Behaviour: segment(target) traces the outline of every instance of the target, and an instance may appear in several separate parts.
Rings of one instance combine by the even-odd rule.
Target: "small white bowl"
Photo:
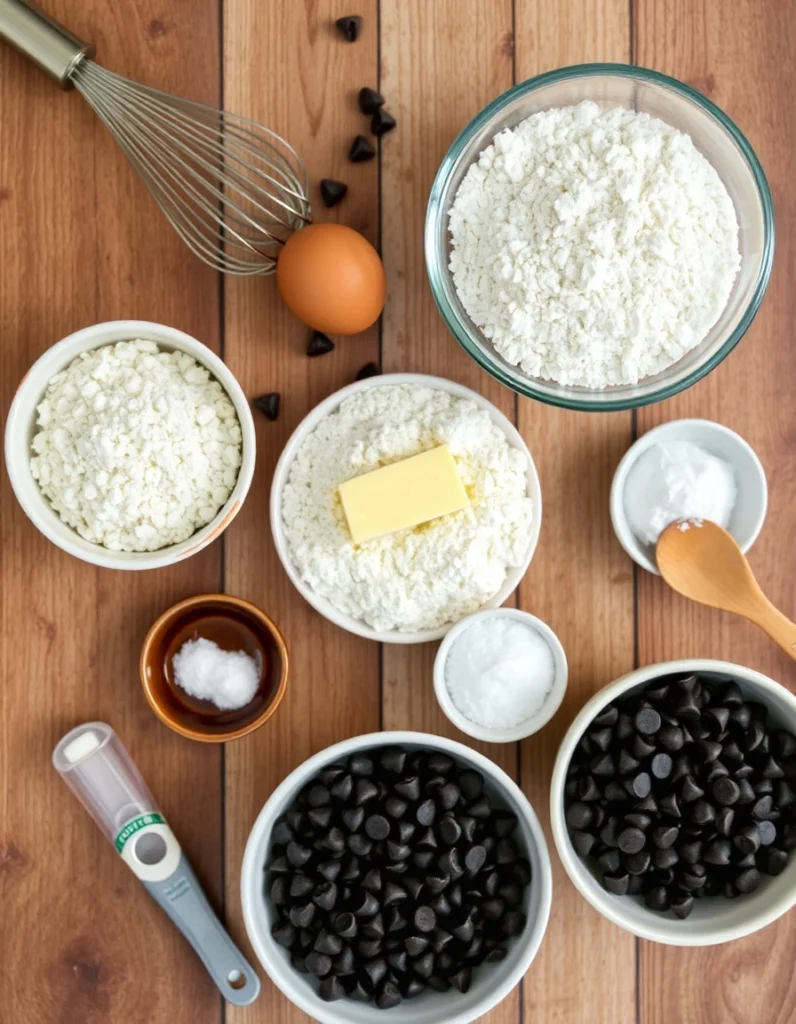
[[[398,373],[367,378],[339,390],[317,405],[300,423],[286,444],[275,469],[270,497],[270,520],[276,551],[290,580],[305,600],[323,616],[336,625],[354,634],[380,643],[413,644],[439,640],[449,631],[453,622],[436,629],[410,632],[375,630],[361,620],[338,611],[329,600],[313,591],[300,577],[291,559],[283,527],[282,510],[282,492],[288,478],[291,464],[297,452],[309,434],[346,399],[358,392],[373,388],[401,385],[414,385],[440,390],[472,402],[489,413],[492,420],[506,436],[510,444],[525,456],[527,467],[528,494],[533,503],[533,516],[526,554],[519,566],[509,569],[503,585],[491,600],[485,604],[484,608],[496,608],[503,604],[516,588],[527,570],[536,547],[541,526],[542,503],[539,477],[531,455],[522,437],[511,422],[490,402],[478,393],[447,379],[421,374]]]
[[[240,385],[221,359],[207,347],[187,334],[167,326],[144,321],[121,320],[98,324],[79,330],[50,347],[33,365],[20,383],[10,409],[5,430],[5,458],[11,485],[20,504],[32,523],[53,543],[67,553],[92,564],[111,569],[146,570],[173,564],[200,551],[219,536],[238,513],[249,489],[254,471],[256,446],[254,426],[250,408]],[[156,342],[162,349],[184,351],[205,367],[222,386],[235,408],[242,432],[242,461],[232,493],[214,519],[181,543],[151,552],[115,552],[86,540],[60,518],[41,491],[30,470],[31,443],[36,430],[36,410],[52,377],[64,369],[81,353],[119,341],[141,338]]]
[[[620,461],[613,479],[610,498],[610,512],[614,530],[622,547],[637,564],[651,573],[659,576],[655,556],[655,546],[643,543],[632,530],[628,522],[625,507],[625,489],[628,476],[637,459],[656,443],[678,441],[690,441],[732,465],[736,475],[737,495],[728,530],[737,541],[743,552],[747,552],[759,535],[767,512],[768,494],[765,472],[758,456],[747,442],[731,429],[713,421],[701,419],[682,419],[660,425],[647,432],[631,446]]]
[[[435,660],[433,673],[435,693],[439,704],[448,719],[460,730],[473,738],[492,743],[506,743],[519,741],[537,732],[549,722],[560,706],[566,693],[568,677],[568,666],[565,651],[558,637],[548,625],[536,617],[524,611],[512,608],[499,608],[483,610],[462,620],[449,630],[440,646]],[[497,617],[514,619],[536,630],[547,643],[553,654],[555,666],[554,682],[545,702],[537,713],[512,728],[493,728],[481,726],[473,722],[460,712],[452,700],[446,681],[446,664],[452,646],[461,635],[477,620]]]
[[[664,676],[702,673],[737,682],[746,699],[760,702],[768,706],[773,724],[796,732],[796,697],[782,685],[757,671],[731,663],[707,659],[686,659],[647,666],[636,670],[607,685],[590,699],[575,718],[560,745],[553,770],[550,801],[551,826],[555,844],[566,872],[582,896],[604,917],[640,938],[676,946],[707,946],[742,938],[772,923],[796,904],[796,856],[792,855],[783,873],[776,877],[764,876],[760,887],[755,893],[730,900],[720,896],[706,897],[695,901],[692,913],[684,921],[650,910],[639,896],[615,896],[607,892],[589,866],[576,852],[570,840],[565,819],[564,796],[567,769],[578,742],[594,718],[611,702],[631,694],[653,680]]]
[[[542,942],[549,916],[552,897],[552,872],[545,837],[534,810],[515,782],[499,767],[483,755],[455,741],[429,734],[407,731],[395,731],[369,734],[351,738],[321,751],[300,765],[280,784],[263,807],[252,828],[244,854],[241,875],[241,896],[244,919],[249,939],[264,969],[284,995],[320,1024],[380,1024],[387,1019],[393,1024],[469,1024],[503,1000],[527,972]],[[346,758],[358,751],[388,745],[443,752],[484,775],[486,794],[515,813],[518,819],[517,831],[530,859],[532,878],[524,909],[528,922],[522,934],[509,945],[507,958],[497,964],[484,966],[476,974],[468,994],[427,992],[388,1011],[347,999],[331,1003],[322,1002],[311,980],[291,967],[288,952],[270,936],[274,915],[264,895],[264,872],[274,824],[306,783],[323,767]]]

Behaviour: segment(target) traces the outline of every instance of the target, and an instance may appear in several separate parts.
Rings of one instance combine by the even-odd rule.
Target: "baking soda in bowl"
[[[472,723],[483,728],[510,729],[530,719],[541,710],[552,690],[556,669],[553,652],[544,637],[531,625],[518,620],[499,616],[489,616],[475,621],[456,638],[451,647],[445,663],[445,683],[450,697],[457,710]]]

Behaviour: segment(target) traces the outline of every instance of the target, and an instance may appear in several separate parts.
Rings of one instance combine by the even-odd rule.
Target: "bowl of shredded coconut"
[[[142,321],[117,321],[86,327],[52,346],[35,363],[18,388],[6,423],[5,444],[6,464],[14,492],[29,519],[50,540],[69,554],[103,567],[119,569],[149,569],[175,563],[199,551],[221,534],[238,512],[251,484],[255,457],[255,438],[251,412],[239,384],[220,358],[197,340],[170,327]]]
[[[721,362],[746,332],[765,294],[773,261],[774,229],[771,195],[761,166],[746,138],[722,110],[690,86],[647,69],[613,63],[562,68],[523,82],[496,99],[463,130],[443,160],[430,194],[425,231],[426,262],[433,294],[448,327],[467,352],[496,379],[521,394],[559,406],[590,411],[633,408],[666,398],[692,385]]]
[[[417,643],[441,638],[453,624],[483,607],[498,607],[509,597],[526,571],[538,541],[541,519],[541,492],[535,465],[521,436],[501,412],[480,395],[451,381],[421,374],[393,374],[361,380],[328,397],[303,420],[287,444],[276,468],[271,493],[271,523],[276,549],[288,576],[304,598],[327,619],[354,633],[380,642]],[[338,490],[344,482],[443,445],[447,445],[468,497],[467,507],[420,524],[357,543],[353,542]]]

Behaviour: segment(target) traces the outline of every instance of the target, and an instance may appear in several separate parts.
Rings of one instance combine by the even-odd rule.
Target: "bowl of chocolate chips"
[[[576,716],[559,749],[551,785],[551,822],[555,843],[566,871],[581,894],[605,917],[641,938],[679,946],[711,945],[746,936],[779,918],[796,902],[796,698],[782,685],[752,669],[720,661],[691,659],[654,665],[635,671],[598,692]]]
[[[551,868],[545,838],[533,809],[513,780],[486,757],[455,741],[415,732],[387,732],[348,739],[315,755],[288,776],[269,799],[252,828],[242,867],[242,905],[249,938],[266,972],[286,996],[321,1024],[369,1024],[386,1019],[397,1024],[465,1024],[481,1016],[507,995],[527,971],[541,943],[549,915],[552,892]]]

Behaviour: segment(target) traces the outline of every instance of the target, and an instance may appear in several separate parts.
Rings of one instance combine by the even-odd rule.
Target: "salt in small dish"
[[[628,555],[640,566],[649,572],[658,575],[654,546],[643,542],[630,527],[625,506],[627,480],[638,459],[656,444],[687,441],[697,445],[731,465],[735,473],[737,493],[728,528],[745,554],[750,549],[760,532],[767,512],[768,492],[765,472],[758,456],[747,442],[731,429],[713,421],[701,419],[682,419],[663,424],[647,432],[630,447],[619,463],[612,482],[610,501],[611,520],[618,540]]]
[[[516,742],[536,733],[550,721],[562,703],[567,688],[568,676],[568,666],[565,651],[558,637],[546,623],[527,612],[512,608],[483,609],[462,620],[449,630],[440,646],[435,660],[433,674],[435,695],[440,706],[448,718],[459,730],[476,739],[496,743]],[[520,622],[538,633],[547,644],[553,656],[554,668],[553,682],[540,709],[529,717],[511,727],[503,728],[482,726],[467,718],[457,707],[453,700],[447,684],[446,667],[452,647],[468,628],[475,623],[499,618]]]
[[[286,691],[288,675],[288,652],[283,638],[277,627],[267,615],[250,602],[224,594],[206,594],[189,598],[167,609],[152,625],[143,644],[140,659],[140,677],[146,698],[158,718],[170,728],[184,737],[205,742],[224,742],[242,737],[260,727],[275,713]],[[207,700],[197,699],[181,689],[174,678],[173,657],[183,644],[198,637],[212,640],[224,650],[241,650],[258,660],[261,666],[261,680],[252,700],[238,708],[223,711]]]

